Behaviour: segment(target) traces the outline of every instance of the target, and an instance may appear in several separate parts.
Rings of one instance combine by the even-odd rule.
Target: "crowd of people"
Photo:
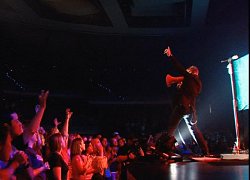
[[[1,112],[0,133],[0,175],[1,179],[48,179],[77,180],[81,179],[85,180],[92,179],[126,179],[126,165],[131,161],[137,158],[144,156],[144,152],[141,147],[137,147],[133,138],[126,138],[120,137],[119,133],[115,132],[111,139],[99,134],[88,136],[81,135],[76,133],[72,134],[68,133],[69,127],[69,122],[73,113],[68,107],[65,111],[65,120],[61,128],[57,128],[60,123],[56,117],[54,120],[54,127],[46,131],[41,125],[46,106],[49,91],[42,91],[38,97],[38,103],[35,107],[35,116],[27,123],[22,123],[17,113],[12,110],[5,110]]]
[[[40,125],[46,108],[46,104],[49,93],[48,91],[41,91],[38,97],[38,103],[35,107],[35,116],[29,121],[23,124],[14,110],[5,110],[1,112],[0,131],[0,175],[1,179],[62,179],[73,180],[84,179],[82,180],[99,179],[113,180],[120,179],[127,179],[127,169],[130,163],[137,160],[143,159],[157,150],[157,143],[162,136],[158,137],[153,135],[133,137],[135,136],[122,137],[118,132],[113,132],[111,138],[103,134],[97,134],[87,135],[76,133],[69,133],[69,125],[73,112],[68,107],[65,111],[65,119],[62,124],[56,117],[53,121],[54,126],[47,130]],[[232,133],[230,137],[226,134],[206,132],[204,134],[212,153],[220,153],[232,151],[234,138]],[[177,150],[180,154],[187,150],[191,153],[196,153],[200,151],[198,146],[191,140],[189,144],[176,146]]]

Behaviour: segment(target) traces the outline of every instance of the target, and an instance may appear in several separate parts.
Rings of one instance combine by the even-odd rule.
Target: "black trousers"
[[[189,107],[189,109],[185,109],[185,107],[181,105],[176,105],[178,106],[175,106],[171,115],[169,121],[167,129],[167,132],[169,136],[174,136],[174,133],[183,117],[186,115],[190,115],[191,117],[190,123],[191,127],[192,130],[197,140],[197,142],[203,153],[204,154],[209,154],[209,149],[207,143],[207,141],[205,140],[203,135],[197,125],[197,118],[196,111],[194,107]]]

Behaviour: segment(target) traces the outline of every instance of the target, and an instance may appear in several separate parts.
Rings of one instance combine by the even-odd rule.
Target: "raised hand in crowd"
[[[57,126],[61,124],[61,122],[59,122],[57,118],[54,118],[53,123],[54,123],[54,127],[57,128],[59,127]]]
[[[46,91],[42,90],[38,97],[38,104],[35,109],[36,113],[32,120],[31,120],[30,124],[28,124],[24,130],[24,143],[27,144],[29,139],[33,136],[32,132],[37,132],[39,129],[42,118],[44,114],[44,112],[46,108],[47,96],[48,98],[49,91]]]
[[[66,115],[65,120],[65,121],[62,128],[62,132],[61,132],[63,136],[68,136],[69,123],[69,119],[70,120],[73,113],[70,108],[66,108],[65,113],[65,117]]]
[[[40,108],[46,108],[47,96],[48,98],[49,91],[41,90],[41,92],[38,98],[38,103],[39,101]]]

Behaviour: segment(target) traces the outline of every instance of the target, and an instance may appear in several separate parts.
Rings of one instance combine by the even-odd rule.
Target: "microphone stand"
[[[228,67],[228,72],[230,76],[232,90],[233,102],[234,117],[235,125],[236,136],[236,140],[235,144],[233,148],[233,153],[239,154],[240,150],[240,139],[239,124],[237,108],[237,103],[235,87],[235,80],[233,70],[234,70],[233,68],[232,59],[229,59],[228,62],[227,69]]]

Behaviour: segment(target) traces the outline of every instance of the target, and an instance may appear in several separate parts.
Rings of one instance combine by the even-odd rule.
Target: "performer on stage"
[[[197,125],[196,104],[196,99],[201,91],[202,85],[201,81],[199,77],[199,69],[195,66],[191,66],[188,68],[186,70],[172,53],[169,46],[164,52],[170,60],[175,68],[181,75],[177,77],[173,77],[169,75],[166,76],[166,81],[168,88],[173,84],[177,85],[176,89],[177,89],[176,95],[173,102],[173,110],[168,123],[167,132],[167,139],[164,145],[167,151],[171,151],[176,141],[174,137],[174,133],[181,119],[185,116],[191,117],[191,121],[189,122],[199,145],[204,155],[209,154],[207,143]]]

